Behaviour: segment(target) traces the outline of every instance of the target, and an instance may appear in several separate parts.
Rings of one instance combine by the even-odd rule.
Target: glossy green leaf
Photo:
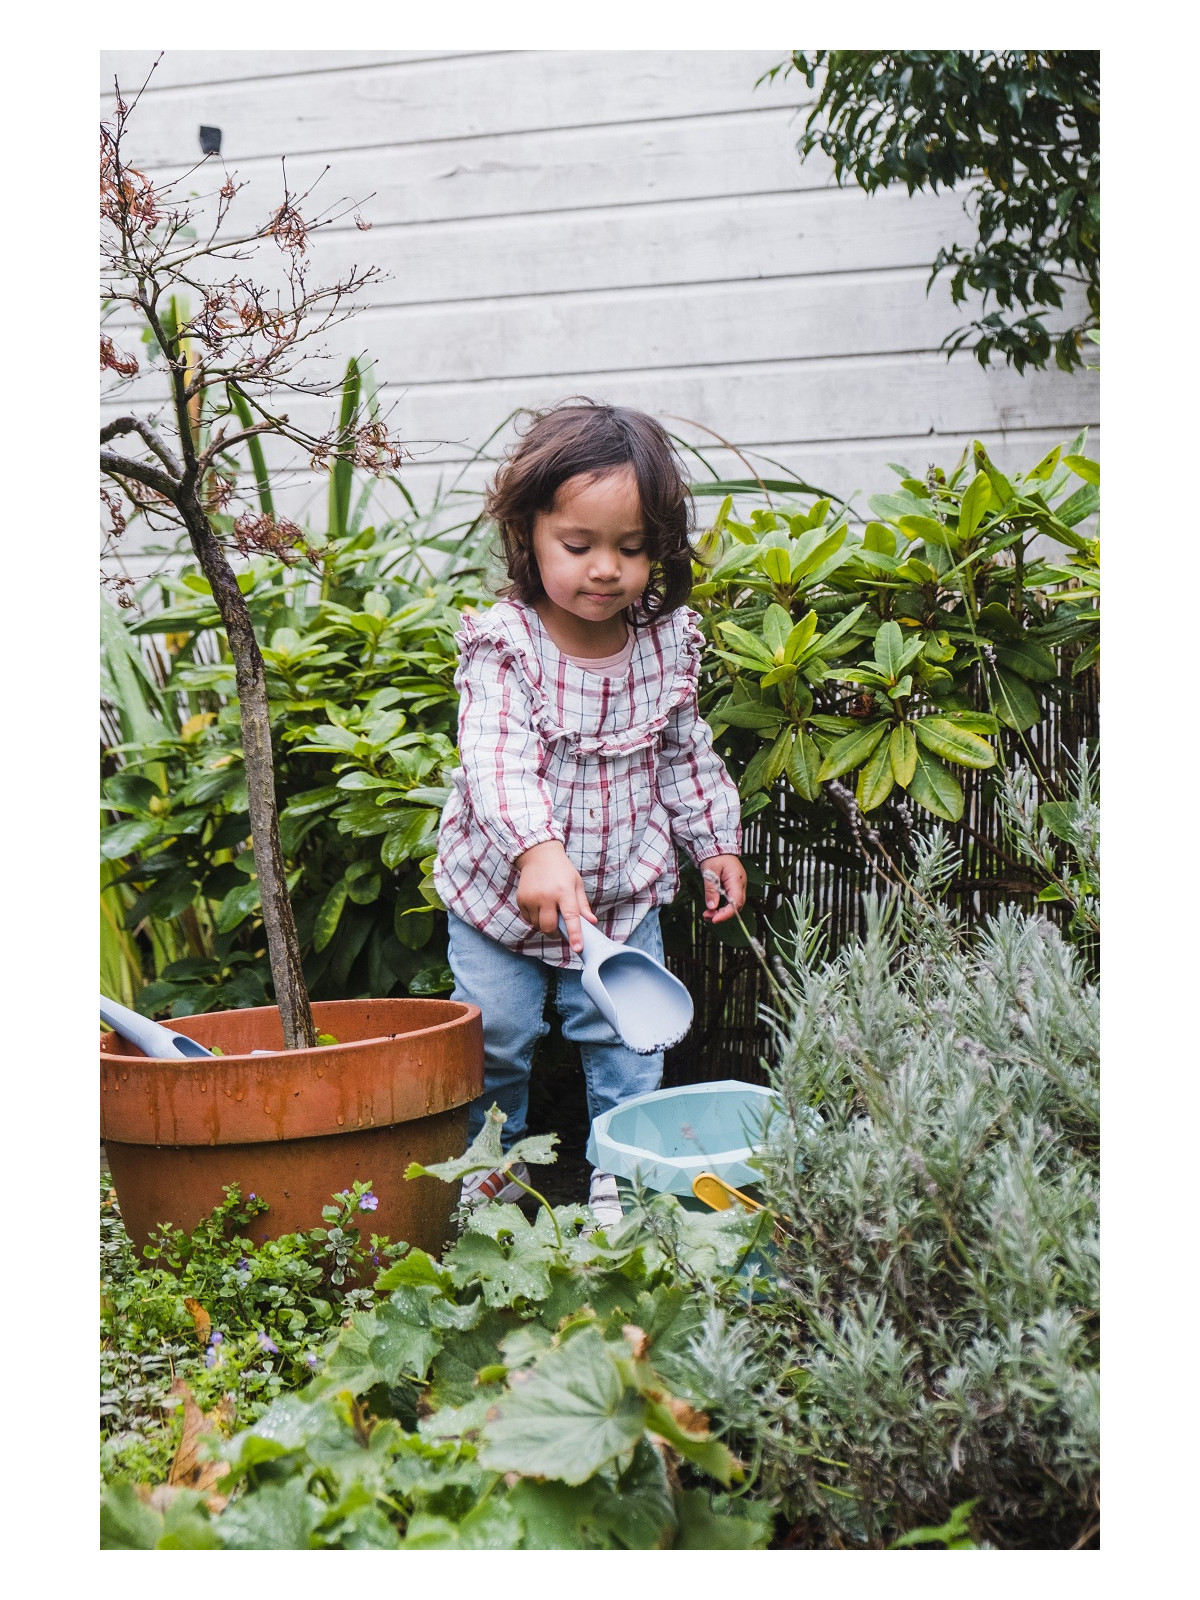
[[[818,777],[822,759],[821,753],[815,742],[807,732],[801,729],[797,733],[787,760],[785,770],[788,779],[798,794],[805,800],[811,802],[818,798],[821,787]]]
[[[223,899],[216,918],[217,932],[226,933],[237,927],[248,916],[260,907],[260,894],[257,879],[251,879],[230,890]]]
[[[935,716],[917,719],[912,726],[916,737],[926,748],[942,758],[970,768],[985,769],[996,764],[995,750],[980,736],[947,719]]]
[[[100,854],[103,861],[115,860],[130,854],[161,835],[163,826],[155,819],[132,819],[104,829],[101,834]]]
[[[894,682],[901,670],[905,641],[899,625],[893,621],[887,621],[880,628],[876,635],[874,646],[874,659],[887,681]]]
[[[1076,454],[1071,454],[1063,457],[1063,464],[1070,468],[1076,475],[1084,479],[1087,483],[1098,486],[1100,482],[1100,470],[1099,463],[1092,459]]]
[[[903,723],[893,728],[889,737],[889,757],[896,782],[903,787],[907,787],[915,770],[917,755],[917,746],[915,736],[910,725]]]
[[[738,783],[738,793],[743,800],[747,799],[758,790],[764,788],[766,783],[765,773],[771,747],[765,745],[751,757]]]
[[[775,656],[784,649],[785,644],[792,629],[792,620],[789,612],[774,602],[768,608],[763,618],[762,633],[766,648]]]
[[[897,545],[896,533],[883,522],[871,521],[865,527],[863,537],[863,546],[866,550],[890,556],[895,556]]]
[[[938,758],[926,750],[918,748],[914,773],[907,787],[910,797],[927,810],[946,821],[957,822],[961,818],[964,807],[964,796],[960,784]]]
[[[1024,730],[1040,721],[1042,715],[1040,703],[1025,679],[1000,666],[995,671],[994,678],[995,710],[998,717],[1006,726],[1018,730]]]
[[[865,812],[872,810],[884,801],[894,786],[895,778],[891,764],[890,739],[880,741],[872,755],[860,771],[856,789],[856,799],[861,809]]]
[[[798,550],[793,553],[790,568],[790,579],[793,584],[805,579],[811,579],[824,574],[822,570],[832,558],[839,555],[847,537],[848,527],[842,526],[817,543],[815,547],[805,553],[800,553],[811,535],[805,535],[798,543]]]
[[[789,726],[782,729],[776,740],[770,748],[763,769],[763,785],[768,788],[774,784],[783,772],[789,758],[796,730]]]
[[[926,546],[933,545],[949,547],[958,542],[959,535],[947,525],[927,515],[901,517],[900,522],[901,530],[912,540],[921,540]]]
[[[1059,461],[1063,448],[1061,443],[1048,453],[1032,468],[1024,476],[1026,483],[1033,480],[1044,482],[1050,479]]]
[[[986,472],[979,471],[964,494],[960,506],[957,535],[964,541],[971,538],[992,503],[992,484]]]
[[[997,662],[1026,680],[1037,682],[1049,682],[1057,676],[1058,668],[1055,656],[1044,644],[1025,638],[1009,644],[997,645],[995,651]]]
[[[767,732],[776,730],[784,717],[779,707],[765,706],[756,699],[740,702],[722,702],[712,713],[714,719],[731,726]]]
[[[884,737],[889,725],[881,720],[867,724],[837,740],[826,755],[819,770],[818,777],[821,782],[836,778],[861,765],[870,755]]]
[[[314,923],[313,946],[316,951],[322,951],[334,936],[348,896],[349,886],[343,877],[330,889],[322,903]]]
[[[809,609],[790,630],[784,642],[784,657],[787,662],[795,664],[811,642],[816,632],[818,619],[815,610]]]
[[[759,551],[759,565],[770,580],[777,586],[784,587],[789,585],[791,577],[791,565],[787,552],[778,546],[773,546]]]
[[[769,669],[775,665],[773,652],[767,648],[762,639],[736,624],[731,622],[722,622],[717,625],[722,637],[750,660],[760,663],[763,669]]]
[[[811,653],[821,657],[827,658],[837,654],[849,647],[849,635],[868,608],[865,602],[854,609],[825,633],[817,636],[808,648]]]

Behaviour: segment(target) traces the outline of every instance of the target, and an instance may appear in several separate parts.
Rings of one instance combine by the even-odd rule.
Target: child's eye
[[[636,557],[645,554],[645,546],[639,546],[632,549],[623,549],[621,553],[628,557]]]
[[[564,543],[564,547],[569,553],[576,554],[581,554],[586,553],[589,547],[585,545],[581,546]]]

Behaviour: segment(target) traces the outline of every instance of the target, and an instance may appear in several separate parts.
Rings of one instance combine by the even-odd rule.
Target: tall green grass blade
[[[246,443],[262,513],[273,518],[275,514],[274,504],[265,457],[259,436],[252,436]],[[236,388],[230,387],[229,398],[242,426],[249,427],[254,424],[254,416],[246,400]]]
[[[344,538],[348,531],[350,497],[354,470],[352,460],[336,459],[330,471],[328,532],[330,539]],[[338,435],[339,449],[348,443],[358,411],[362,386],[360,370],[356,359],[352,357],[348,363],[342,390]]]

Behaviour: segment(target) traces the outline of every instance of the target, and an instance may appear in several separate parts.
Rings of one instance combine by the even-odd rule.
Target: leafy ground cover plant
[[[804,907],[796,912],[777,1016],[773,1079],[787,1113],[762,1156],[765,1193],[782,1221],[774,1276],[751,1311],[757,1353],[790,1379],[790,1402],[757,1428],[763,1455],[762,1491],[777,1503],[797,1545],[881,1546],[935,1524],[998,1546],[1083,1547],[1098,1533],[1098,1000],[1077,952],[1045,918],[1007,908],[966,940],[936,899],[950,866],[944,838],[925,845],[910,900],[868,901],[866,932],[828,962]]]
[[[532,1223],[517,1206],[487,1205],[471,1214],[458,1241],[437,1262],[418,1249],[407,1252],[376,1279],[376,1304],[353,1313],[327,1351],[319,1374],[299,1392],[281,1397],[251,1426],[215,1446],[223,1465],[215,1496],[182,1490],[149,1505],[125,1483],[104,1498],[103,1527],[107,1547],[336,1548],[757,1548],[771,1536],[771,1510],[738,1496],[746,1469],[719,1436],[724,1427],[685,1397],[704,1380],[705,1309],[730,1285],[753,1240],[754,1225],[745,1217],[685,1214],[669,1196],[656,1198],[651,1227],[633,1216],[618,1231],[587,1233],[584,1208],[539,1206]],[[461,1161],[430,1171],[452,1181],[474,1161],[495,1162],[502,1116],[495,1112],[476,1145]],[[553,1160],[552,1137],[523,1141],[522,1160]]]
[[[104,1174],[101,1180],[101,1470],[106,1481],[127,1478],[147,1486],[165,1483],[178,1456],[190,1402],[228,1427],[246,1426],[278,1395],[310,1378],[320,1351],[346,1315],[373,1302],[373,1290],[361,1283],[392,1258],[393,1246],[373,1234],[363,1241],[359,1230],[377,1204],[369,1186],[357,1182],[324,1208],[325,1227],[264,1241],[257,1220],[269,1209],[263,1200],[232,1185],[214,1211],[189,1235],[178,1229],[160,1230],[140,1262],[121,1220],[114,1189]]]

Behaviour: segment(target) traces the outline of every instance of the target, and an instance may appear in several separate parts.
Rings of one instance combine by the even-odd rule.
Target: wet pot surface
[[[265,1237],[322,1225],[321,1207],[355,1180],[370,1181],[380,1206],[362,1217],[364,1236],[374,1232],[437,1252],[446,1240],[457,1189],[433,1179],[404,1180],[405,1166],[451,1159],[465,1148],[467,1107],[482,1089],[483,1047],[478,1008],[447,1000],[391,999],[316,1003],[313,1008],[317,1028],[339,1042],[309,1050],[284,1052],[277,1008],[259,1008],[173,1019],[172,1027],[223,1053],[212,1059],[164,1061],[146,1057],[115,1035],[101,1036],[101,1131],[126,1226],[139,1248],[163,1222],[190,1230],[220,1201],[223,1185],[234,1182],[265,1199],[272,1209],[256,1222]]]

